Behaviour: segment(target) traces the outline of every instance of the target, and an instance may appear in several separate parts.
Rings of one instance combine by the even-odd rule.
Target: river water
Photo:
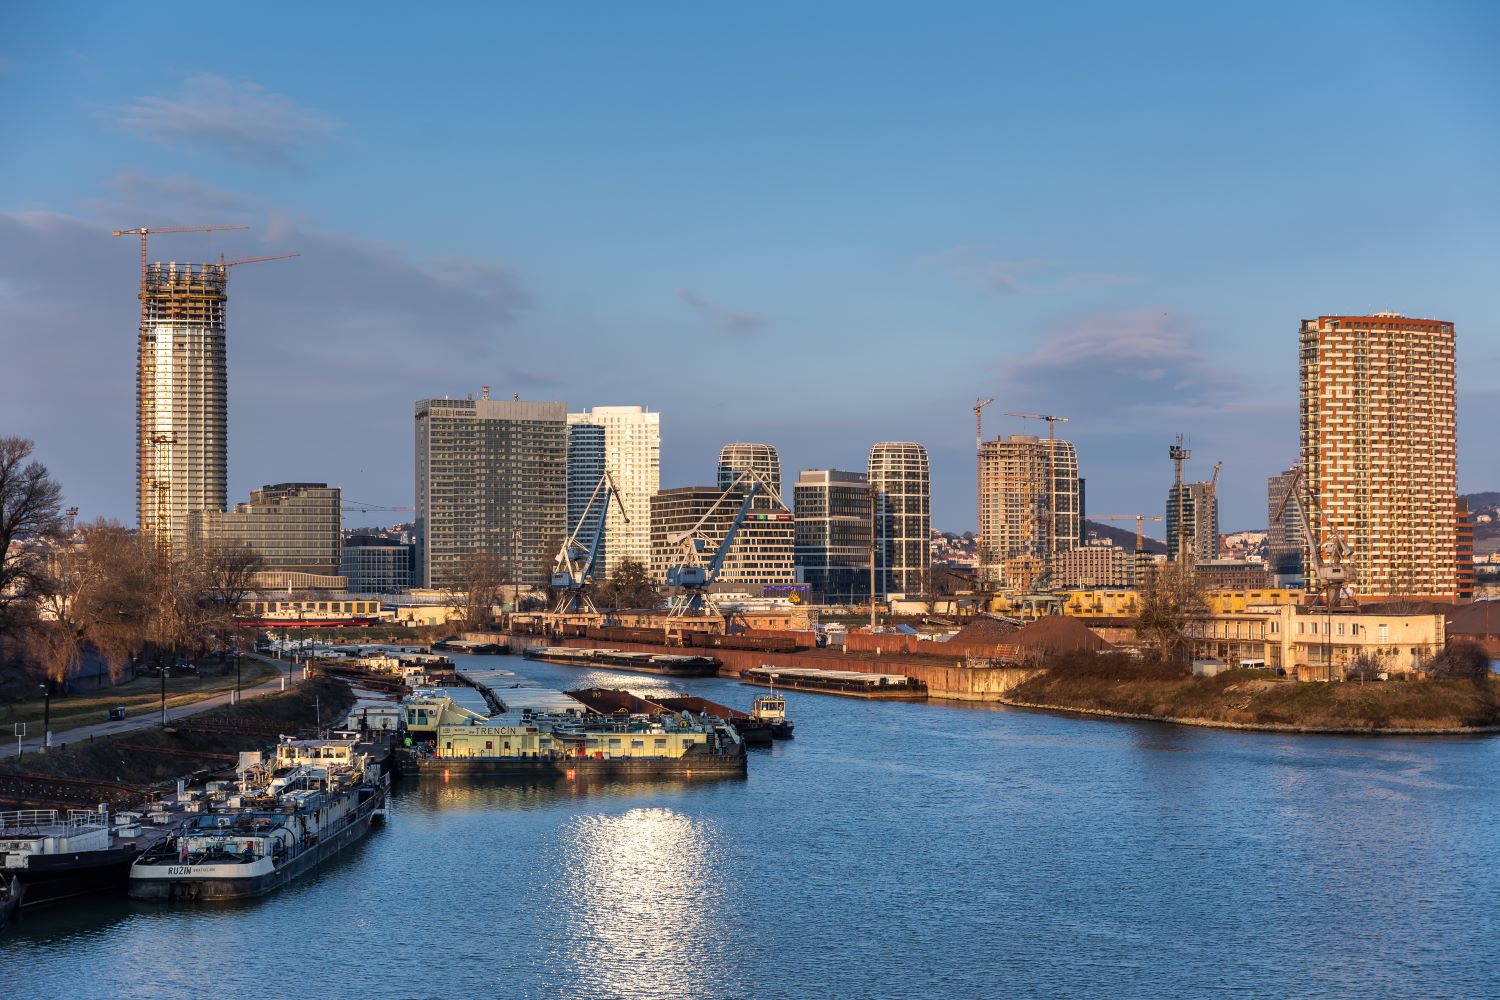
[[[797,738],[751,754],[749,779],[618,784],[443,784],[440,779],[399,785],[387,824],[333,864],[272,897],[230,906],[165,906],[105,900],[81,910],[30,913],[20,928],[0,933],[0,996],[45,997],[759,997],[1203,996],[1476,997],[1500,995],[1500,954],[1495,943],[1500,809],[1500,741],[1493,739],[1356,739],[1220,732],[948,704],[877,703],[790,693]],[[673,687],[746,709],[757,689],[719,678],[681,681],[483,657],[474,666],[506,666],[551,687],[627,686],[642,692]]]

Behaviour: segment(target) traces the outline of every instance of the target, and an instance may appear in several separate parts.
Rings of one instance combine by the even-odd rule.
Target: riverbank
[[[1050,666],[1017,685],[998,700],[1013,707],[1213,728],[1302,733],[1389,735],[1462,735],[1500,732],[1500,684],[1495,680],[1424,680],[1379,682],[1299,683],[1261,671],[1232,670],[1211,678],[1193,677],[1177,664],[1141,664],[1119,657],[1102,657],[1094,662],[1075,660]]]

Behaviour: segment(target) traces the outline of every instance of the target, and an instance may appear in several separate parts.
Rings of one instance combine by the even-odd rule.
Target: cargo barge
[[[763,665],[742,672],[740,676],[743,683],[757,686],[870,699],[901,700],[924,700],[929,696],[925,682],[904,675],[824,670],[809,668],[792,668]]]
[[[557,777],[598,776],[613,777],[712,776],[741,777],[748,773],[744,743],[731,724],[720,720],[694,720],[674,715],[623,715],[615,720],[576,714],[546,716],[524,713],[518,724],[475,723],[438,726],[435,739],[404,748],[397,757],[402,774],[431,776]]]
[[[141,852],[143,842],[130,835],[137,833],[137,828],[123,825],[118,830],[112,829],[108,812],[101,810],[70,810],[66,815],[54,809],[0,811],[0,881],[16,889],[6,895],[17,906],[32,906],[90,894],[116,892],[125,886],[131,864]]]
[[[679,677],[716,676],[720,665],[720,659],[707,655],[665,654],[608,649],[538,646],[531,646],[524,651],[524,657],[529,660],[587,668],[606,668],[648,674]]]
[[[128,896],[138,900],[231,900],[263,895],[287,885],[361,839],[384,810],[389,778],[368,754],[358,752],[356,740],[296,740],[283,737],[272,768],[251,767],[242,773],[241,793],[227,800],[227,809],[193,816],[182,829],[147,851],[130,866]]]

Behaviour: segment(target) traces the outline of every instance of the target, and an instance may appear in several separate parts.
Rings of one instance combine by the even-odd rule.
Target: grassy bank
[[[109,709],[123,705],[129,717],[160,710],[162,684],[158,675],[144,674],[131,680],[103,690],[64,695],[55,693],[51,699],[51,726],[55,737],[66,729],[105,721]],[[177,672],[166,680],[167,708],[193,703],[235,688],[236,678],[233,667],[205,667],[199,676]],[[14,723],[25,723],[27,734],[40,734],[44,713],[44,702],[42,697],[0,706],[0,732],[11,734]],[[241,687],[250,688],[276,672],[273,666],[252,658],[245,658],[241,665]]]
[[[28,752],[22,760],[0,760],[0,772],[39,774],[146,785],[169,781],[207,769],[219,770],[234,767],[232,758],[240,752],[273,746],[278,734],[313,733],[320,717],[323,726],[342,722],[354,699],[347,683],[339,679],[318,677],[288,690],[184,719],[164,729],[155,726],[90,741],[69,743],[65,751],[55,748],[44,753]]]
[[[1211,678],[1195,678],[1180,664],[1144,664],[1122,656],[1076,657],[1052,663],[1040,674],[1007,693],[1007,703],[1062,710],[1126,715],[1174,721],[1242,727],[1339,731],[1452,731],[1500,726],[1500,684],[1495,679],[1320,683],[1296,683],[1266,671],[1232,670]]]

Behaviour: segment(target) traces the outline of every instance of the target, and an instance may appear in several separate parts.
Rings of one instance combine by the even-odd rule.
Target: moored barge
[[[741,679],[745,684],[806,692],[872,699],[903,700],[922,700],[928,697],[926,685],[922,681],[903,675],[781,667],[764,665],[741,672]]]
[[[284,738],[277,748],[273,769],[253,768],[243,773],[241,794],[230,800],[228,810],[197,815],[176,833],[141,855],[130,868],[129,897],[142,900],[231,900],[261,895],[285,886],[364,837],[376,818],[383,815],[389,778],[354,739],[300,740]]]
[[[524,658],[535,661],[589,668],[607,668],[647,674],[681,677],[715,676],[721,663],[718,658],[706,655],[665,654],[604,648],[590,648],[531,646],[524,651]]]

